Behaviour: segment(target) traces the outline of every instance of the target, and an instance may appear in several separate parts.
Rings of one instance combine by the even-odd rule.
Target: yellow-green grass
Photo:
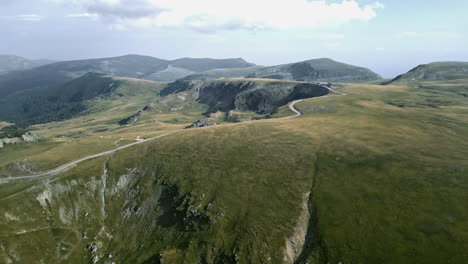
[[[173,95],[163,99],[159,98],[159,90],[166,84],[142,80],[123,78],[116,78],[127,81],[110,96],[94,99],[88,102],[89,107],[85,113],[77,117],[67,120],[36,125],[32,127],[32,132],[40,137],[39,143],[22,143],[15,145],[6,145],[0,152],[0,174],[10,175],[21,175],[31,172],[16,170],[13,162],[21,161],[37,172],[52,169],[60,165],[89,155],[98,153],[115,148],[115,142],[121,138],[132,139],[153,137],[165,133],[182,128],[203,117],[201,114],[206,107],[197,104],[192,96],[187,96],[187,100],[181,100]],[[123,126],[118,125],[119,121],[132,115],[148,104],[156,105],[155,111],[146,111],[144,116],[135,124]],[[178,111],[169,111],[174,107],[184,108]]]
[[[6,127],[13,125],[15,124],[7,122],[0,121],[0,129]]]
[[[88,101],[88,110],[80,116],[67,120],[36,125],[32,127],[33,132],[40,137],[41,144],[19,144],[14,147],[8,146],[0,150],[0,172],[11,176],[31,173],[14,170],[12,162],[20,160],[37,172],[52,169],[62,164],[93,154],[109,150],[115,147],[115,142],[121,138],[132,139],[153,137],[165,133],[183,128],[197,120],[207,118],[200,114],[206,111],[207,107],[196,102],[196,98],[190,92],[159,98],[159,90],[167,84],[163,83],[127,78],[116,78],[126,82],[109,96],[102,97]],[[155,109],[147,112],[134,124],[122,126],[118,124],[119,121],[132,115],[148,104],[154,105]],[[246,121],[263,116],[254,113],[237,111],[242,117],[239,121]],[[224,114],[216,118],[209,119],[211,123],[222,124],[227,123]]]
[[[445,83],[439,83],[440,93],[408,86],[381,86],[365,84],[345,84],[339,89],[349,95],[306,100],[296,105],[305,116],[286,120],[266,120],[245,124],[234,124],[186,131],[126,149],[111,156],[85,162],[62,174],[44,179],[13,182],[0,185],[0,208],[14,217],[0,219],[0,231],[5,249],[0,256],[9,258],[14,252],[24,260],[67,263],[84,259],[91,260],[92,253],[84,248],[94,241],[104,245],[94,254],[102,254],[100,261],[118,261],[126,263],[149,263],[160,259],[166,263],[228,262],[235,258],[238,263],[283,263],[285,241],[293,232],[301,213],[304,196],[310,192],[307,242],[298,260],[313,263],[464,263],[468,249],[468,192],[468,160],[468,101],[457,93],[444,91]],[[46,209],[38,203],[37,197],[45,191],[52,193]],[[46,232],[15,235],[16,230],[32,230],[38,228],[55,229]],[[192,210],[199,213],[199,218],[190,217]],[[89,241],[78,236],[87,231]],[[211,219],[208,226],[202,225],[205,218]],[[53,251],[64,244],[64,252]],[[22,241],[29,243],[22,247],[15,246]],[[44,248],[36,248],[40,239]],[[107,165],[108,175],[103,172]]]

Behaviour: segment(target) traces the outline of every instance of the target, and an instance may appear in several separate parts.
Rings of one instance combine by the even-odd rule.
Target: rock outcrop
[[[40,138],[36,135],[30,132],[25,132],[21,137],[17,137],[7,138],[0,139],[0,148],[2,148],[6,145],[10,145],[22,143],[22,142],[29,143],[33,143],[38,141],[39,139]]]
[[[325,84],[313,83],[304,83],[285,81],[257,81],[246,79],[229,79],[225,80],[220,80],[204,82],[200,81],[179,81],[169,84],[166,88],[161,91],[161,95],[165,95],[173,93],[177,93],[190,90],[196,95],[198,102],[210,106],[204,114],[208,116],[219,111],[223,112],[227,112],[231,110],[252,111],[261,114],[268,114],[274,112],[277,108],[286,104],[291,101],[299,99],[308,98],[326,95],[329,91]]]
[[[131,116],[120,121],[119,120],[119,124],[122,126],[125,125],[132,124],[136,123],[140,118],[144,116],[144,112],[148,111],[152,111],[154,110],[154,106],[151,104],[147,104],[143,109],[138,111],[137,113]]]
[[[120,121],[119,122],[120,125],[124,125],[133,124],[137,122],[140,117],[144,116],[144,112],[142,109],[135,114],[131,116]]]
[[[186,127],[186,129],[190,129],[195,128],[204,127],[213,126],[217,124],[213,124],[209,123],[209,121],[205,119],[206,120],[199,120],[190,125]]]

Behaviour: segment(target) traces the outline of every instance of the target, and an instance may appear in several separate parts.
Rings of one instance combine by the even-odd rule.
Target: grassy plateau
[[[256,122],[229,124],[220,120],[225,125],[189,130],[125,149],[108,156],[86,161],[58,175],[26,180],[3,180],[0,186],[0,263],[325,263],[465,263],[468,258],[468,139],[468,79],[384,85],[360,84],[340,84],[338,89],[348,95],[305,100],[295,105],[304,114],[298,118],[283,120],[267,119]],[[0,149],[0,172],[11,177],[29,171],[44,171],[80,157],[110,149],[116,146],[181,128],[200,118],[207,107],[196,102],[190,91],[159,98],[158,92],[165,84],[127,80],[130,84],[119,87],[117,92],[125,95],[93,100],[87,113],[69,120],[33,126],[34,130],[43,140],[35,144],[21,144]],[[119,126],[118,121],[142,109],[147,103],[155,106],[133,125]],[[284,105],[272,117],[291,115]],[[257,117],[252,113],[244,113],[246,117]]]

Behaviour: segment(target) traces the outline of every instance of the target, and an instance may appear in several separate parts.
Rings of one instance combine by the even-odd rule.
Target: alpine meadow
[[[468,2],[457,0],[443,3],[434,1],[312,0],[269,1],[265,0],[179,0],[120,0],[28,1],[0,1],[0,74],[0,264],[54,264],[58,263],[109,264],[413,264],[468,263],[468,45],[468,21],[463,19],[468,9]]]

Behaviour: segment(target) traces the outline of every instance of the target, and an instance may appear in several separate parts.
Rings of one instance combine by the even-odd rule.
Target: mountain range
[[[94,85],[102,83],[102,79],[107,76],[134,78],[156,81],[170,82],[178,81],[205,81],[223,78],[275,79],[287,81],[309,81],[358,82],[379,80],[380,76],[367,69],[334,61],[330,59],[320,59],[270,67],[258,66],[248,62],[241,58],[228,59],[188,58],[169,60],[160,59],[148,56],[131,55],[117,57],[85,60],[65,61],[34,67],[30,63],[28,68],[19,69],[16,65],[17,70],[0,75],[0,119],[20,124],[32,124],[62,120],[78,114],[84,110],[83,101],[109,93],[113,89],[103,89]],[[89,89],[84,87],[95,87],[95,91],[89,94]],[[171,87],[181,82],[175,82]],[[89,96],[79,96],[84,93]]]
[[[84,75],[90,72],[100,73],[113,76],[138,78],[159,81],[170,81],[178,79],[194,73],[219,68],[240,68],[252,66],[252,64],[247,62],[242,59],[224,59],[220,60],[212,59],[195,59],[187,58],[170,61],[147,56],[131,55],[128,55],[119,57],[59,62],[34,68],[11,72],[0,76],[0,98],[4,97],[9,94],[24,90],[31,90],[39,88],[45,88],[57,86]]]
[[[319,59],[270,67],[254,65],[243,60],[184,59],[172,61],[132,55],[114,58],[63,62],[2,74],[0,103],[0,263],[29,263],[220,264],[270,263],[274,264],[399,263],[465,263],[468,250],[468,176],[468,80],[464,62],[439,62],[420,66],[384,85],[377,75],[366,69],[326,59]]]
[[[30,69],[44,65],[50,64],[55,62],[56,61],[45,59],[31,60],[21,57],[14,55],[0,55],[0,75],[8,73],[14,71],[20,71]]]

